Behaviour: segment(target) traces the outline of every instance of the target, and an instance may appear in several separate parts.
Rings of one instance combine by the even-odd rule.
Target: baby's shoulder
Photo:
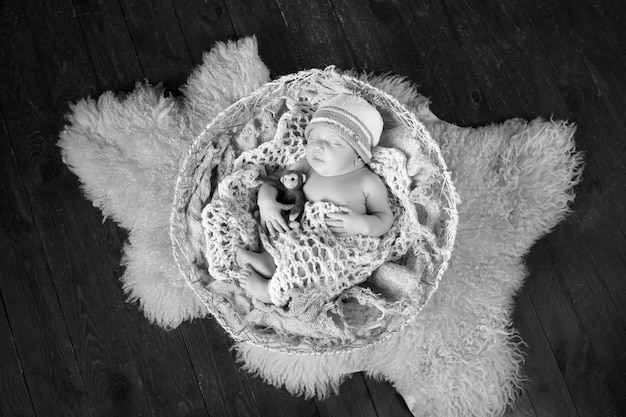
[[[368,168],[364,168],[362,175],[362,178],[364,182],[364,184],[369,185],[377,185],[381,184],[384,185],[384,183],[382,179],[379,175],[372,171]]]
[[[380,176],[369,169],[365,169],[361,177],[362,179],[362,186],[364,190],[367,194],[372,193],[379,193],[386,189],[386,185]]]

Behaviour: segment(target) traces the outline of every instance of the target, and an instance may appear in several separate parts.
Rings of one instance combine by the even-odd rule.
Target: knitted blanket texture
[[[500,416],[519,394],[522,379],[523,343],[511,325],[512,297],[519,289],[526,274],[521,260],[532,244],[564,218],[574,197],[572,188],[581,178],[582,158],[573,145],[574,126],[565,122],[515,119],[496,125],[479,128],[461,128],[439,120],[428,109],[428,101],[416,91],[415,86],[401,77],[353,74],[397,98],[418,117],[441,148],[461,200],[456,244],[449,266],[434,295],[412,323],[383,342],[354,351],[327,355],[289,355],[244,342],[234,345],[244,369],[295,394],[323,397],[336,390],[347,375],[360,371],[392,382],[415,416]],[[165,328],[174,328],[185,320],[206,316],[207,308],[181,276],[173,258],[169,232],[172,196],[181,158],[197,135],[221,110],[269,82],[269,72],[258,56],[256,38],[246,38],[237,42],[217,43],[182,89],[182,99],[165,96],[160,89],[139,83],[135,91],[122,99],[108,92],[96,100],[86,99],[75,104],[59,141],[64,160],[81,181],[87,198],[130,233],[123,260],[126,268],[121,282],[131,301],[137,301],[148,319]],[[382,264],[383,276],[394,276],[394,263]],[[238,296],[222,285],[227,281],[214,281],[215,290]],[[241,242],[252,247],[260,243],[253,238]],[[255,319],[271,317],[260,309]],[[227,270],[232,269],[232,258],[226,257]],[[258,170],[247,172],[257,179]]]
[[[271,172],[285,169],[304,157],[304,130],[313,111],[311,104],[300,101],[281,115],[273,130],[275,134],[271,140],[241,154],[234,162],[233,172],[221,180],[211,201],[202,211],[208,267],[211,277],[220,280],[235,280],[228,283],[216,284],[210,290],[219,294],[237,311],[244,315],[241,321],[281,333],[315,338],[318,346],[323,343],[348,343],[357,337],[372,337],[385,330],[386,323],[379,321],[390,309],[369,290],[354,286],[365,281],[385,262],[397,261],[411,249],[413,258],[421,261],[409,280],[416,283],[426,268],[434,269],[430,259],[436,257],[435,230],[419,223],[414,201],[427,202],[429,206],[436,206],[438,202],[419,190],[433,189],[434,176],[429,174],[437,168],[423,155],[413,177],[408,176],[405,154],[393,148],[375,148],[370,167],[388,186],[394,221],[389,231],[379,238],[361,235],[340,237],[331,232],[324,220],[326,214],[340,211],[340,207],[328,202],[306,202],[300,227],[273,238],[259,228],[254,216],[256,195],[263,178]],[[235,245],[258,252],[261,244],[272,256],[277,267],[268,287],[272,301],[279,308],[290,301],[289,312],[247,300],[235,284],[244,271],[236,264]],[[338,303],[333,300],[350,288],[345,295],[360,300],[359,318],[352,320],[345,299]],[[256,131],[243,129],[236,141],[250,142]],[[297,321],[295,313],[301,317],[304,312],[310,319]],[[383,273],[377,286],[390,287],[381,281],[387,278]],[[366,306],[372,307],[373,314],[365,314]],[[259,316],[259,311],[267,311],[267,315]],[[278,107],[272,102],[269,107]]]

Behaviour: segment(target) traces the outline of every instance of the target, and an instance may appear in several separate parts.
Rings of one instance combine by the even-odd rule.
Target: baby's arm
[[[268,183],[263,183],[259,190],[257,198],[257,203],[259,207],[259,212],[261,225],[272,235],[289,231],[290,228],[282,213],[283,211],[291,209],[292,204],[283,204],[277,201],[278,189],[274,186]],[[301,172],[305,172],[309,164],[303,159],[285,170],[295,170]],[[271,175],[280,179],[284,170]]]
[[[344,208],[344,213],[329,213],[326,223],[333,232],[341,236],[346,236],[360,234],[376,237],[381,236],[389,230],[393,221],[393,217],[388,200],[388,195],[386,187],[380,178],[376,175],[372,173],[364,178],[363,185],[363,191],[365,199],[366,210],[366,214],[360,214],[348,208]]]
[[[389,202],[387,188],[381,179],[374,174],[365,184],[365,193],[367,214],[365,215],[366,231],[364,234],[376,237],[380,236],[389,231],[393,222],[393,217]]]

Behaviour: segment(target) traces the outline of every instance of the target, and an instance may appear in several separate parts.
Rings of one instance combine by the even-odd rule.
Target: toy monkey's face
[[[281,181],[286,188],[290,190],[295,189],[301,185],[301,180],[300,176],[296,173],[289,173],[287,174],[286,174],[281,177]]]

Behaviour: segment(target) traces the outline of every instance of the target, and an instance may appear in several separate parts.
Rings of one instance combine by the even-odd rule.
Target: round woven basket
[[[285,76],[269,83],[225,109],[199,134],[182,163],[176,185],[170,228],[170,234],[175,260],[187,283],[224,329],[238,342],[252,344],[283,353],[304,355],[346,352],[367,347],[385,340],[401,330],[415,318],[436,290],[445,271],[452,251],[458,222],[456,206],[458,199],[439,148],[421,122],[392,96],[354,77],[339,73],[330,67],[324,70],[313,69]],[[411,146],[417,146],[423,154],[437,169],[437,178],[431,192],[438,197],[439,215],[433,249],[432,264],[416,281],[417,290],[400,300],[393,300],[395,314],[385,316],[385,329],[374,337],[358,338],[347,341],[339,340],[321,344],[317,340],[290,336],[264,328],[257,328],[246,323],[230,304],[210,289],[214,279],[207,273],[210,259],[206,259],[201,210],[209,203],[220,179],[231,172],[233,161],[242,151],[236,142],[240,129],[258,115],[258,110],[280,97],[288,96],[297,99],[305,92],[318,91],[331,91],[338,88],[360,94],[379,109],[385,120],[385,130],[390,126],[402,129]],[[381,295],[380,303],[391,303]]]

